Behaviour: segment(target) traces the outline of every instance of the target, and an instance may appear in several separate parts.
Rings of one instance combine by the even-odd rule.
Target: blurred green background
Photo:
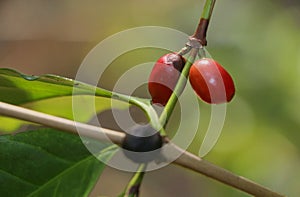
[[[232,74],[237,88],[236,98],[228,105],[226,120],[222,134],[216,146],[205,158],[213,163],[258,182],[288,196],[300,196],[300,115],[299,111],[300,101],[300,2],[296,0],[267,0],[239,1],[229,0],[227,1],[217,1],[208,33],[208,52]],[[129,28],[151,25],[168,27],[190,34],[194,32],[205,0],[191,0],[181,1],[177,0],[153,1],[138,0],[118,1],[89,0],[85,1],[70,0],[52,1],[33,0],[29,1],[3,0],[0,3],[0,67],[10,67],[28,74],[40,74],[51,73],[74,78],[83,58],[100,41],[113,34]],[[198,174],[176,166],[169,166],[147,174],[143,183],[141,193],[142,197],[159,196],[248,196],[248,195]],[[125,54],[115,61],[105,73],[105,77],[101,81],[101,86],[110,89],[123,72],[137,64],[158,59],[166,51],[151,49],[142,49]],[[123,190],[131,174],[107,168],[91,196],[107,195],[115,196]],[[209,118],[209,106],[201,103],[201,117],[199,133],[189,150],[197,154],[201,141],[201,131],[206,128]],[[144,85],[136,94],[140,96],[149,96]],[[121,61],[122,69],[118,66]]]

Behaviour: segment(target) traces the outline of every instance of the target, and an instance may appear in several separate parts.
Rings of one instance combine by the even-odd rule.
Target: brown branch
[[[182,152],[181,156],[173,162],[176,164],[202,174],[223,183],[231,186],[247,193],[255,196],[270,197],[283,197],[283,196],[261,185],[241,176],[236,175],[229,171],[213,164],[194,155],[190,153],[185,151],[186,152]],[[180,152],[184,150],[173,144],[171,145]]]
[[[38,112],[24,108],[1,102],[0,103],[0,114],[6,116],[15,118],[40,124],[61,130],[76,134],[78,129],[84,130],[84,133],[81,133],[82,135],[103,141],[107,141],[109,137],[109,139],[113,142],[117,144],[121,144],[125,135],[120,132],[108,129],[101,128],[81,123],[50,115]],[[180,153],[180,157],[172,162],[176,164],[202,174],[216,180],[228,185],[255,196],[274,197],[283,197],[283,195],[274,192],[267,188],[245,178],[234,174],[233,173],[213,164],[194,155],[180,148],[169,141],[168,145],[171,151],[175,152]]]
[[[124,133],[108,129],[98,127],[66,119],[50,115],[32,110],[13,105],[2,102],[0,102],[0,115],[8,116],[11,117],[43,125],[53,128],[65,131],[72,133],[78,134],[78,130],[80,131],[84,131],[84,135],[101,141],[107,141],[109,137],[109,139],[113,142],[117,144],[121,144],[124,137]]]
[[[206,35],[209,23],[209,21],[210,20],[206,19],[201,18],[199,23],[195,32],[195,33],[190,37],[195,39],[199,41],[202,46],[206,46],[207,44]]]

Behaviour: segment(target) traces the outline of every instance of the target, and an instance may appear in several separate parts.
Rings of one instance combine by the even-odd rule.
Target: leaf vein
[[[17,176],[18,175],[13,174],[10,172],[5,171],[4,169],[0,169],[0,173],[6,174],[13,177],[13,178],[17,179],[22,182],[30,185],[35,187],[39,187],[39,185],[37,185],[29,181]]]
[[[11,141],[21,145],[30,147],[36,149],[37,149],[43,152],[52,157],[54,157],[58,160],[59,160],[64,163],[66,163],[70,165],[71,164],[75,162],[73,161],[71,161],[64,158],[58,156],[54,154],[39,146],[37,146],[27,143],[22,142],[17,140],[12,139],[8,139]]]

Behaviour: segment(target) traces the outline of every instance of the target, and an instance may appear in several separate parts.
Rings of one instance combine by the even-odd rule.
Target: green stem
[[[182,71],[180,78],[179,78],[174,90],[165,107],[159,119],[161,124],[165,129],[166,124],[167,124],[170,117],[173,111],[178,100],[178,99],[177,95],[181,95],[180,94],[184,88],[186,83],[186,81],[188,78],[190,68],[192,65],[197,55],[199,49],[197,48],[193,48],[190,53],[187,61]],[[163,136],[163,133],[160,134]]]
[[[216,0],[207,0],[203,9],[203,11],[197,28],[195,32],[190,38],[190,43],[189,43],[192,48],[187,62],[186,63],[184,67],[180,77],[172,94],[161,115],[159,120],[161,124],[165,128],[178,100],[178,99],[177,95],[181,95],[180,94],[184,88],[187,80],[190,68],[192,65],[196,57],[199,50],[199,47],[202,51],[201,45],[206,47],[207,43],[206,38],[206,34],[209,23],[215,3]],[[161,131],[161,135],[164,136],[166,135],[164,129],[162,129]],[[194,44],[196,41],[196,45]],[[200,42],[200,46],[199,45]]]
[[[157,126],[159,123],[164,127],[159,130],[161,135],[166,136],[165,130],[164,130],[175,107],[178,100],[178,97],[185,87],[186,82],[188,78],[190,68],[192,65],[199,51],[199,47],[193,47],[193,44],[187,61],[182,71],[174,90],[165,107],[161,115],[160,114],[159,122],[154,121],[155,123],[151,125]],[[206,33],[215,2],[215,0],[207,0],[203,9],[203,12],[199,23],[196,32],[192,35],[190,39],[190,43],[193,43],[196,39],[202,46],[206,46],[207,42],[206,41]],[[126,187],[124,197],[133,197],[138,196],[139,192],[139,188],[143,179],[144,173],[145,167],[146,169],[146,164],[141,164],[138,170],[134,175]],[[148,112],[148,116],[154,116]],[[126,99],[130,100],[127,97]]]
[[[207,0],[204,6],[203,11],[201,17],[201,18],[205,19],[210,20],[214,6],[216,0]]]
[[[148,101],[149,103],[148,99],[146,99],[138,98],[122,94],[114,92],[112,94],[105,97],[112,98],[118,100],[127,102],[131,104],[133,104],[137,106],[145,112],[148,118],[151,122],[151,125],[157,130],[159,130],[161,128],[158,116],[155,110],[151,105],[147,104]],[[96,94],[98,90],[99,91],[100,90],[96,89]],[[103,91],[102,88],[101,91]]]
[[[143,177],[145,173],[146,164],[141,164],[139,167],[139,169],[137,171],[131,179],[126,188],[125,191],[124,197],[134,197],[139,195],[139,189],[143,179]]]
[[[201,44],[202,46],[206,46],[207,44],[206,35],[209,23],[213,10],[215,3],[216,0],[207,0],[204,6],[203,10],[199,23],[195,32],[191,37],[198,40]]]

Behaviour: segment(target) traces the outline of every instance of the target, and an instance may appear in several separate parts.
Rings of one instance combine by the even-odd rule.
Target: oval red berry
[[[234,83],[230,75],[219,63],[212,59],[207,58],[203,58],[194,62],[189,72],[189,80],[191,85],[198,96],[203,100],[208,103],[216,104],[223,103],[231,101],[235,93],[235,88]]]
[[[185,64],[185,60],[181,55],[174,53],[170,53],[165,55],[158,59],[153,68],[148,81],[148,89],[150,94],[152,98],[152,102],[154,103],[158,103],[164,106],[168,101],[173,91],[180,76],[180,74]]]

